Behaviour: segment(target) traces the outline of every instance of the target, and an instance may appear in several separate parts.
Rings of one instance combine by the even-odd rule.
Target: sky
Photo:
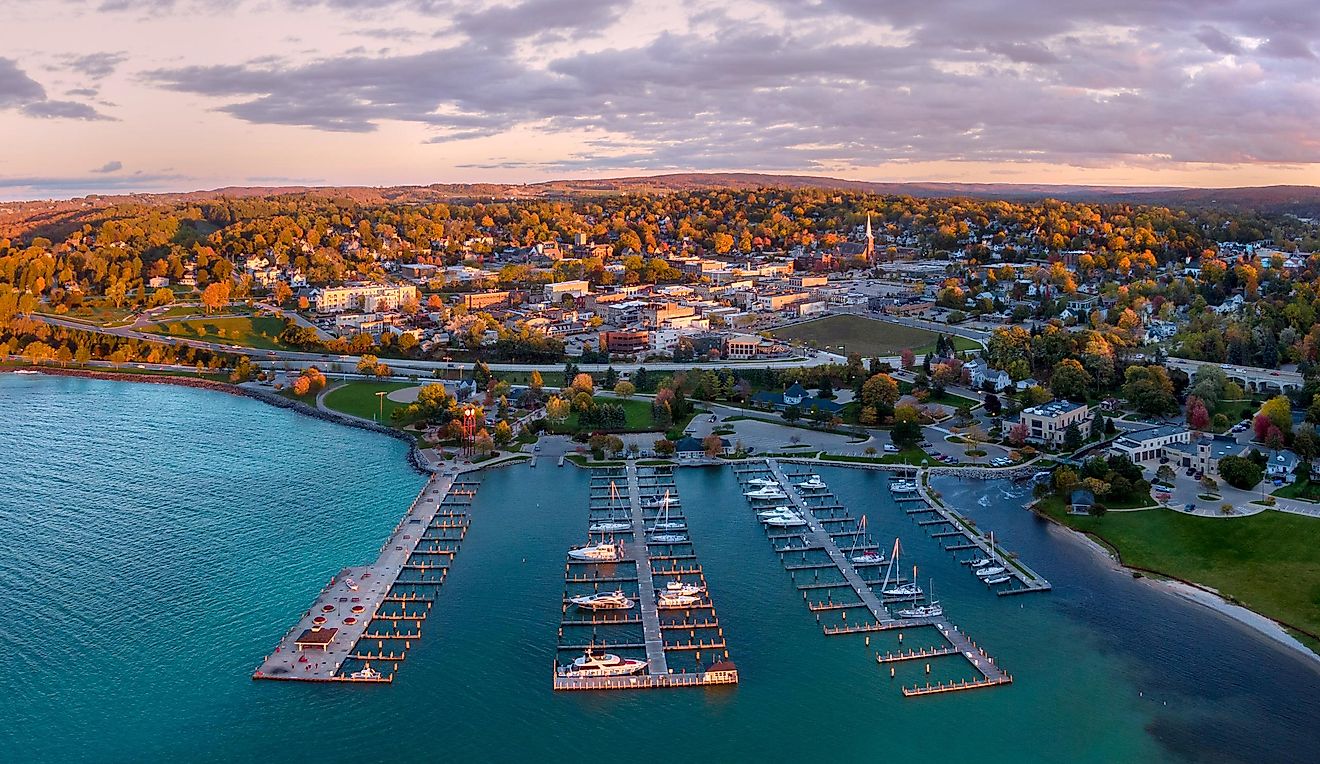
[[[64,198],[94,193],[197,190],[234,185],[391,185],[466,182],[519,182],[693,171],[788,172],[866,180],[1186,186],[1320,184],[1320,2],[1311,0],[482,0],[0,0],[0,199]]]

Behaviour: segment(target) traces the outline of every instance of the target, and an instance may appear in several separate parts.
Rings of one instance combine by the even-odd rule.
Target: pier
[[[566,566],[564,606],[553,678],[554,690],[594,690],[637,689],[734,684],[739,680],[736,667],[729,661],[725,638],[686,524],[671,467],[641,468],[631,463],[626,466],[593,469],[589,515],[589,542],[619,544],[622,551],[614,561],[569,560]],[[599,653],[607,649],[623,658],[645,658],[645,669],[631,675],[587,676],[576,674],[567,664],[589,649]],[[582,611],[572,597],[621,590],[633,605],[626,610]],[[693,586],[700,592],[689,600],[662,602],[660,594],[669,584]]]
[[[370,565],[344,568],[330,580],[310,606],[253,673],[253,679],[325,682],[390,682],[412,643],[421,637],[423,623],[468,526],[468,510],[478,484],[453,475],[433,474],[383,545],[376,561]]]
[[[905,697],[993,686],[1012,682],[1011,676],[1001,669],[987,653],[943,616],[912,618],[898,618],[891,614],[884,599],[871,588],[877,582],[864,579],[835,538],[860,538],[865,534],[863,528],[854,520],[851,531],[847,529],[850,519],[846,510],[826,489],[814,486],[804,490],[793,481],[807,474],[786,475],[775,459],[758,464],[743,464],[733,467],[745,494],[752,486],[751,480],[772,481],[783,497],[746,497],[753,510],[760,511],[772,506],[789,506],[806,524],[790,535],[766,530],[785,568],[794,578],[800,572],[810,572],[814,580],[809,583],[795,583],[808,607],[820,623],[822,614],[838,614],[842,620],[836,623],[821,623],[823,634],[830,636],[899,631],[899,642],[904,629],[935,628],[944,645],[876,655],[877,663],[896,663],[900,661],[961,655],[979,675],[979,679],[902,688]],[[851,590],[857,599],[835,604],[831,598],[823,602],[809,600],[809,591],[831,592],[836,589]],[[845,547],[849,551],[877,550],[868,538]],[[864,611],[871,619],[859,622],[846,619],[849,611]],[[822,571],[837,571],[838,581],[820,581]],[[777,543],[789,537],[799,539],[801,546]],[[823,555],[825,559],[805,559],[810,555]],[[845,527],[834,531],[826,528],[831,528],[837,523]],[[800,559],[790,562],[788,555],[797,554]]]

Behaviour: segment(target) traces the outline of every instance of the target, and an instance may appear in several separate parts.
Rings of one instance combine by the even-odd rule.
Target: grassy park
[[[909,327],[855,315],[833,315],[773,330],[769,333],[779,339],[814,344],[819,347],[843,345],[847,353],[859,353],[864,357],[893,356],[907,347],[919,355],[933,350],[938,333],[926,329]],[[953,339],[957,350],[968,350],[981,347],[972,340],[955,336]]]
[[[245,346],[267,350],[280,350],[289,349],[279,341],[279,336],[285,329],[285,320],[270,316],[227,316],[158,322],[150,331],[167,336]]]
[[[1100,517],[1067,515],[1059,497],[1050,497],[1038,505],[1043,512],[1071,527],[1093,535],[1118,553],[1125,565],[1205,585],[1247,608],[1313,634],[1320,634],[1320,546],[1314,543],[1320,520],[1271,510],[1247,517],[1227,518],[1195,517],[1164,509],[1129,512],[1110,512]],[[1318,643],[1307,640],[1314,650]]]
[[[625,432],[637,432],[654,431],[658,429],[653,423],[651,414],[652,408],[650,399],[626,399],[598,397],[594,399],[596,404],[616,404],[623,407],[626,419]],[[578,412],[572,412],[562,423],[549,425],[552,432],[570,434],[582,431]]]
[[[356,381],[343,384],[327,393],[324,402],[326,407],[345,414],[371,420],[378,419],[381,408],[381,401],[376,397],[378,392],[389,392],[415,386],[413,382],[360,382]],[[383,401],[384,423],[390,423],[390,415],[395,409],[405,405],[389,400],[387,396]]]

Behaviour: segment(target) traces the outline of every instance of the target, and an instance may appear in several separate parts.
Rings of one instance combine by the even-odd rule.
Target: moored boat
[[[569,669],[574,675],[583,676],[612,676],[627,675],[639,672],[647,666],[647,661],[638,659],[624,658],[608,653],[594,654],[591,650],[587,650],[584,655],[576,659],[570,664]]]
[[[589,610],[624,610],[633,608],[635,603],[621,589],[613,592],[604,592],[585,595],[570,598],[570,602],[582,609]]]
[[[569,557],[576,560],[600,562],[616,562],[622,558],[621,545],[614,542],[600,542],[570,549],[568,553]]]

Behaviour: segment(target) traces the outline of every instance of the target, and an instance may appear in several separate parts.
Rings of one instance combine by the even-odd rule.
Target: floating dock
[[[974,558],[961,556],[960,552],[976,550],[977,556],[995,560],[1005,569],[1003,574],[1012,578],[1011,583],[996,585],[983,580],[986,586],[1001,596],[1049,591],[1053,588],[1050,582],[980,532],[971,521],[956,511],[931,497],[919,474],[904,480],[904,485],[915,485],[915,489],[895,491],[890,487],[896,499],[913,497],[922,502],[921,506],[905,508],[905,513],[915,518],[935,515],[929,519],[917,519],[917,525],[926,529],[941,545],[945,550],[954,553],[959,562],[970,567]]]
[[[601,690],[688,687],[738,683],[737,668],[728,659],[727,644],[687,528],[671,467],[641,468],[631,464],[624,468],[604,468],[592,470],[590,518],[589,543],[620,543],[623,553],[615,562],[569,560],[566,564],[566,585],[553,678],[554,690]],[[645,670],[631,675],[603,676],[578,676],[568,665],[587,649],[646,661]],[[625,610],[584,611],[572,602],[573,597],[620,590],[635,606]],[[657,593],[671,583],[697,585],[702,591],[695,601],[667,608]],[[672,524],[657,531],[656,523]]]
[[[788,529],[792,534],[766,529],[784,566],[789,571],[809,608],[820,622],[822,613],[840,615],[840,623],[822,623],[822,633],[832,636],[894,631],[908,629],[932,627],[939,633],[944,646],[877,656],[878,663],[896,663],[910,654],[912,659],[962,655],[981,677],[973,681],[945,683],[939,686],[903,688],[905,697],[1011,683],[1012,677],[996,665],[993,659],[945,617],[899,618],[893,616],[882,598],[871,587],[881,582],[864,578],[851,558],[839,546],[835,539],[865,537],[864,530],[828,490],[822,487],[805,488],[794,481],[809,473],[788,477],[774,459],[760,463],[745,463],[733,467],[745,494],[752,487],[751,480],[772,481],[783,497],[747,497],[748,503],[758,512],[773,506],[790,506],[806,525]],[[847,547],[851,551],[877,550],[868,537]],[[848,600],[837,605],[833,602],[834,592],[847,593]],[[811,573],[811,582],[798,582],[798,573]],[[825,594],[824,602],[810,597],[812,591]],[[849,611],[863,616],[863,620],[848,620]],[[796,545],[782,543],[790,536],[799,539]],[[799,560],[789,561],[790,555],[798,555]]]
[[[468,527],[470,504],[478,484],[453,475],[433,474],[381,549],[378,559],[370,565],[346,568],[331,579],[312,604],[253,673],[253,679],[325,682],[391,682],[412,643],[421,637],[422,626]]]

